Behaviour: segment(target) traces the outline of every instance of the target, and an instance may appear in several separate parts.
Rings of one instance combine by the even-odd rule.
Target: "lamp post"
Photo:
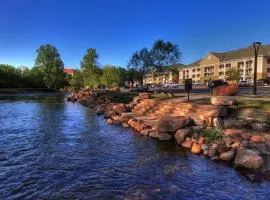
[[[256,95],[257,93],[257,62],[258,52],[261,45],[261,43],[259,42],[254,42],[253,45],[255,59],[254,68],[254,72],[253,87],[253,95]]]

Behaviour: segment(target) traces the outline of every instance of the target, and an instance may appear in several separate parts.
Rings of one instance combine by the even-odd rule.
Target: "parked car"
[[[240,81],[239,84],[240,87],[247,87],[251,86],[250,82],[248,81]]]

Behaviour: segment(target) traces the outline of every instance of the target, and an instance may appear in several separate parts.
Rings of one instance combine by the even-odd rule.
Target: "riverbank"
[[[186,97],[176,97],[164,94],[160,97],[152,98],[153,95],[143,93],[134,98],[129,104],[106,102],[103,104],[104,108],[101,113],[107,118],[106,122],[109,124],[119,124],[126,128],[131,127],[142,135],[161,140],[176,140],[180,147],[189,150],[195,154],[202,154],[215,161],[220,160],[238,168],[244,168],[252,171],[257,174],[263,174],[266,179],[270,179],[269,173],[270,149],[270,138],[268,119],[267,113],[256,113],[250,114],[250,110],[239,110],[234,99],[228,98],[213,98],[212,101],[208,100],[208,104],[205,103],[205,98],[198,97],[191,102],[186,102]],[[243,115],[249,116],[243,119]],[[259,119],[255,118],[260,115]],[[91,103],[86,105],[89,107]],[[262,114],[266,114],[265,118]]]
[[[29,93],[38,93],[43,92],[50,93],[55,92],[57,91],[53,89],[43,88],[0,88],[0,94],[12,94]]]

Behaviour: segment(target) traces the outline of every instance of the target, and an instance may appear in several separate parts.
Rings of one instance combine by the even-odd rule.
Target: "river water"
[[[141,136],[131,130],[116,126],[110,126],[104,123],[103,117],[99,117],[86,108],[76,103],[65,102],[62,96],[55,96],[51,95],[35,98],[0,100],[0,199],[142,199],[269,199],[270,193],[270,181],[252,182],[233,168],[225,164],[211,161],[203,156],[196,156],[179,149],[175,143],[160,141]]]

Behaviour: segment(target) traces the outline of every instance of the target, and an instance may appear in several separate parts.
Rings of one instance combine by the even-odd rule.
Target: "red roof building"
[[[76,70],[69,68],[64,68],[64,73],[69,74],[72,76],[76,73],[77,73],[77,70]]]

